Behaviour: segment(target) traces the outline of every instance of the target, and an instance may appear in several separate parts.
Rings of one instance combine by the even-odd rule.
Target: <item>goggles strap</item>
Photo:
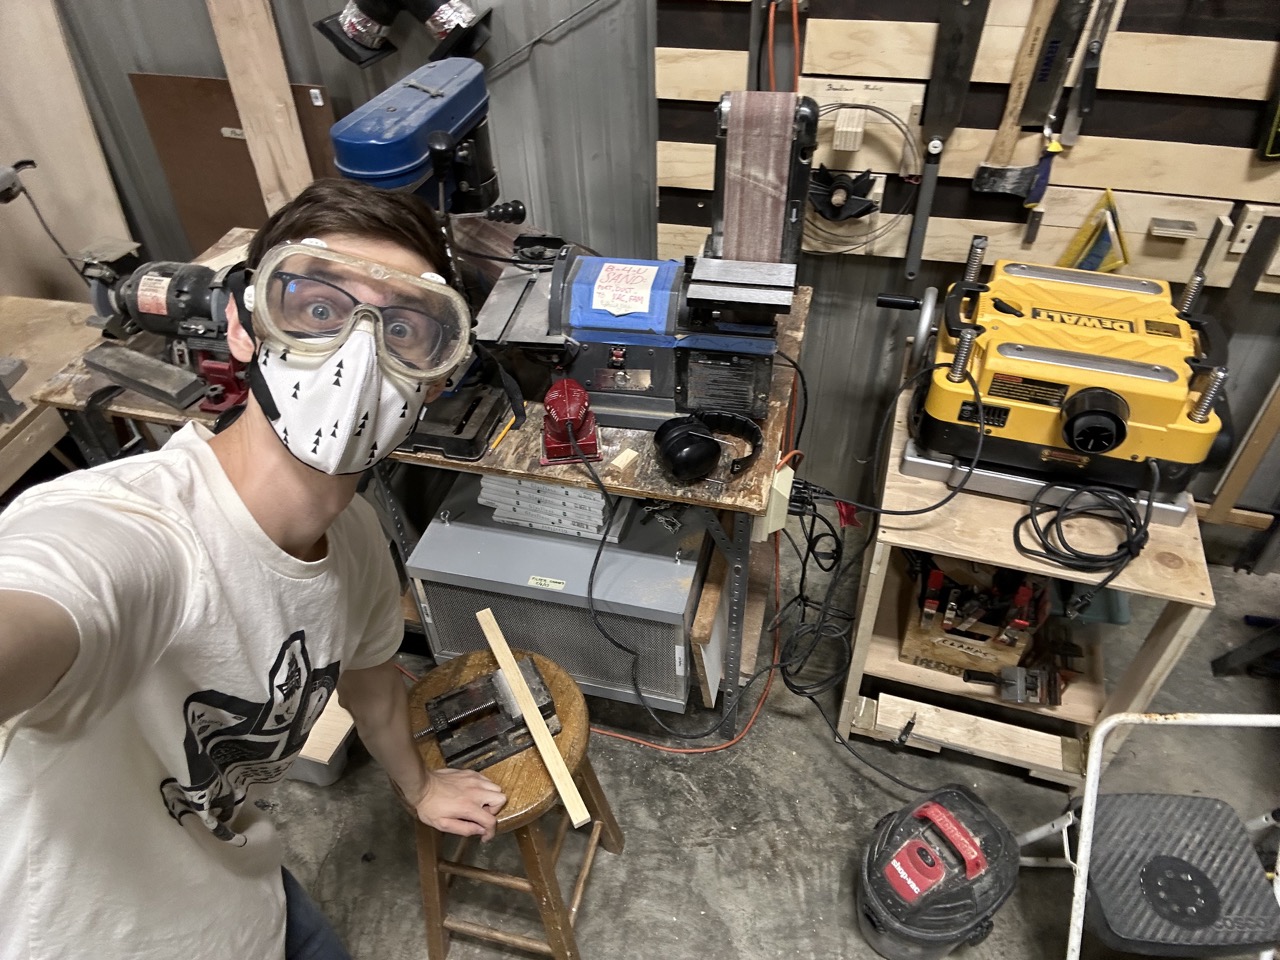
[[[232,295],[237,308],[238,317],[242,325],[256,344],[257,338],[253,325],[252,312],[245,306],[245,290],[249,285],[252,272],[241,264],[238,268],[234,268],[227,273],[223,283],[225,287]]]

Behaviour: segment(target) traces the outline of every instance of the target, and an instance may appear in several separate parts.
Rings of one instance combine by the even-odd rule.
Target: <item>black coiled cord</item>
[[[1148,459],[1150,479],[1148,499],[1144,513],[1133,499],[1113,488],[1094,485],[1047,484],[1040,488],[1029,504],[1028,512],[1017,521],[1013,531],[1015,548],[1024,556],[1044,560],[1071,570],[1088,573],[1108,571],[1107,576],[1095,586],[1073,598],[1067,608],[1067,617],[1074,619],[1092,602],[1097,593],[1106,588],[1140,553],[1148,541],[1154,501],[1160,480],[1158,460]],[[1065,522],[1078,517],[1090,517],[1114,523],[1121,528],[1123,535],[1115,550],[1108,553],[1098,553],[1073,545],[1068,536]],[[1059,503],[1046,502],[1045,498],[1054,490],[1068,490],[1069,494]],[[1035,546],[1029,546],[1023,535],[1028,526],[1033,533]]]

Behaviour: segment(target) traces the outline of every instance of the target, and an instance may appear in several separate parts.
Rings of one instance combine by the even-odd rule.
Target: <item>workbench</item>
[[[652,453],[652,432],[612,427],[600,428],[601,461],[596,468],[610,495],[684,503],[704,526],[727,562],[723,589],[728,595],[728,629],[724,639],[722,693],[723,732],[729,737],[736,726],[736,704],[747,602],[752,520],[767,511],[792,399],[793,370],[781,362],[774,365],[767,418],[762,425],[763,441],[757,462],[730,483],[679,484],[664,475]],[[99,436],[102,418],[179,427],[192,420],[211,425],[216,416],[199,410],[197,403],[181,411],[126,389],[89,409],[95,393],[112,385],[102,374],[89,370],[78,356],[52,376],[34,399],[63,413],[77,438]],[[451,471],[529,479],[580,487],[594,487],[590,474],[579,464],[540,466],[542,404],[526,404],[527,424],[509,432],[477,462],[452,460],[435,453],[395,451],[390,459],[413,465]],[[799,357],[812,295],[811,287],[798,288],[791,313],[778,317],[778,349],[792,357]],[[231,231],[199,258],[199,262],[219,267],[237,256],[253,232],[239,229]],[[396,543],[405,558],[414,544]],[[727,512],[733,520],[722,524],[719,513]],[[102,452],[88,454],[93,459],[102,459]]]
[[[1084,741],[1092,724],[1113,713],[1145,710],[1215,605],[1195,511],[1189,511],[1179,526],[1151,523],[1149,544],[1111,584],[1112,589],[1164,600],[1164,606],[1138,651],[1110,690],[1103,679],[1101,643],[1086,645],[1086,668],[1064,693],[1059,707],[1001,702],[992,687],[898,659],[903,630],[920,617],[916,594],[900,552],[907,550],[963,559],[1081,583],[1099,583],[1102,574],[1084,574],[1022,555],[1014,546],[1012,530],[1027,504],[963,492],[940,509],[914,516],[879,516],[865,552],[850,667],[838,723],[840,732],[933,750],[952,749],[1025,768],[1032,776],[1072,785],[1079,783],[1084,773]],[[904,475],[899,468],[907,436],[908,396],[898,403],[885,471],[882,508],[913,511],[941,500],[950,490],[943,482]],[[1065,522],[1073,544],[1085,550],[1111,551],[1117,542],[1114,525],[1082,518]],[[889,681],[896,692],[908,687],[909,696],[875,690],[879,681]],[[1111,754],[1120,745],[1107,740]]]
[[[93,309],[87,304],[0,295],[0,353],[25,361],[27,370],[9,392],[13,399],[26,405],[14,422],[0,425],[0,493],[4,492],[54,446],[68,432],[57,412],[32,401],[32,395],[54,374],[100,339],[100,331],[85,324]]]

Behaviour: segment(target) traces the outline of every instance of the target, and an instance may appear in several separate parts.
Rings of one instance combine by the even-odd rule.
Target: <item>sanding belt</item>
[[[742,91],[730,93],[724,179],[723,240],[723,258],[733,260],[776,263],[782,260],[782,238],[785,221],[797,100],[796,93]]]

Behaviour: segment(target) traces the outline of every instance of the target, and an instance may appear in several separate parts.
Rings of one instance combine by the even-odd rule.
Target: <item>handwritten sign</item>
[[[650,297],[658,266],[607,262],[602,267],[594,286],[592,308],[605,311],[617,316],[633,313],[644,313],[650,309]]]

